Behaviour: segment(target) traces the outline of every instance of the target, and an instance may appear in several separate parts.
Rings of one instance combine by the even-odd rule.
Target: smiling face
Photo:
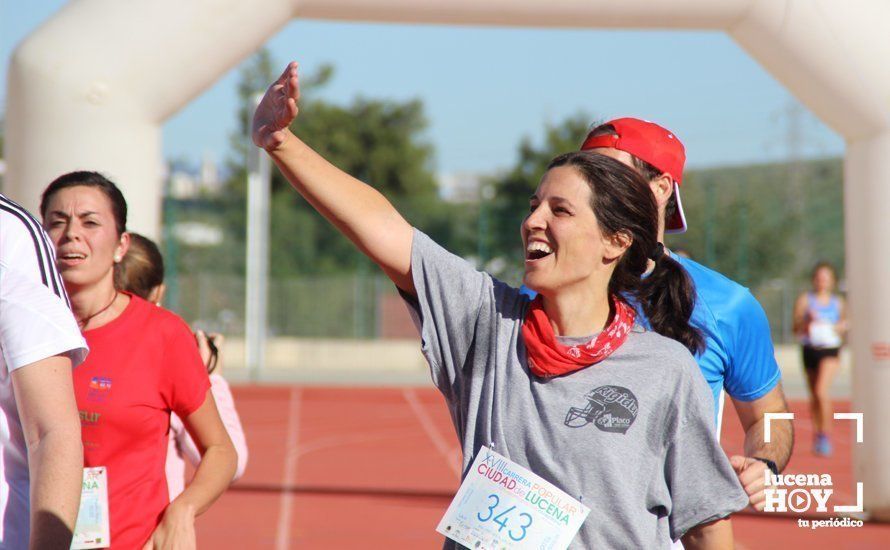
[[[584,290],[606,285],[615,266],[613,260],[624,250],[615,245],[611,237],[604,235],[591,207],[592,193],[591,187],[577,170],[570,166],[559,166],[549,170],[544,176],[537,190],[530,200],[530,212],[520,228],[526,254],[523,284],[547,297],[557,292],[575,289]]]
[[[99,284],[113,285],[114,256],[121,257],[125,254],[129,240],[127,232],[119,236],[110,200],[99,188],[84,186],[74,186],[59,190],[50,197],[44,215],[44,226],[56,248],[57,262],[66,287],[70,293]]]

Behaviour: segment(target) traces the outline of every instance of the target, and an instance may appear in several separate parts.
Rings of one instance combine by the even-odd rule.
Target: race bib
[[[590,512],[588,508],[547,481],[521,466],[483,446],[476,457],[470,470],[437,528],[437,532],[471,549],[492,550],[530,548],[545,550],[567,548]]]
[[[841,339],[835,328],[834,324],[830,322],[820,321],[817,320],[810,323],[809,328],[809,335],[810,345],[817,348],[833,348],[840,347],[841,343]]]
[[[83,549],[106,548],[110,546],[110,536],[108,502],[108,492],[107,473],[105,467],[84,468],[81,500],[71,548],[75,550]]]

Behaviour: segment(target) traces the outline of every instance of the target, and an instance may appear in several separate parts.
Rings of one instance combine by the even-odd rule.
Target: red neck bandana
[[[542,299],[539,295],[531,304],[522,327],[522,333],[527,352],[529,368],[538,377],[552,377],[567,374],[597,363],[605,359],[622,345],[634,324],[635,316],[634,310],[624,302],[616,297],[612,297],[615,313],[607,327],[593,340],[587,343],[573,346],[562,345],[557,341],[552,327],[542,305]]]

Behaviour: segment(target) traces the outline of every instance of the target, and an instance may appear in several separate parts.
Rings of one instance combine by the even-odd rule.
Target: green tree
[[[823,159],[805,162],[806,190],[801,207],[792,209],[789,202],[793,200],[787,185],[789,168],[784,163],[692,170],[685,173],[682,191],[683,204],[689,225],[688,233],[668,237],[668,244],[689,249],[697,260],[754,289],[771,279],[784,278],[803,285],[808,279],[809,266],[821,259],[827,259],[842,269],[844,257],[842,166],[840,159]],[[801,235],[815,243],[815,247],[800,246]],[[793,210],[805,212],[801,220],[791,214]],[[807,255],[795,262],[800,253]]]
[[[292,125],[295,133],[336,166],[372,185],[385,194],[408,219],[448,246],[459,243],[458,251],[469,248],[467,235],[450,231],[455,219],[466,218],[468,214],[440,201],[438,187],[432,171],[433,149],[425,137],[427,123],[421,100],[395,101],[358,97],[346,106],[325,101],[320,93],[334,75],[332,67],[324,66],[314,73],[301,77],[300,114]],[[246,219],[246,156],[252,145],[246,137],[256,93],[261,92],[279,75],[280,68],[267,51],[263,49],[243,67],[238,84],[238,129],[233,136],[224,196],[213,200],[212,208],[202,215],[212,215],[225,231],[225,245],[211,249],[181,251],[183,273],[208,271],[243,274]],[[350,243],[295,192],[277,170],[273,169],[272,183],[270,245],[271,255],[270,276],[281,277],[310,274],[326,274],[368,269],[368,262]],[[452,235],[464,235],[460,240]]]

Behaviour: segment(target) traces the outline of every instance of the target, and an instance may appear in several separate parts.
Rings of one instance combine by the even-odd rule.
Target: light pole
[[[269,217],[271,168],[269,158],[260,148],[253,146],[248,135],[248,172],[247,176],[248,198],[246,268],[246,360],[250,380],[257,382],[264,360],[267,321],[269,246]],[[262,94],[255,94],[252,105],[257,106],[262,98]],[[249,134],[252,123],[249,119],[247,126]],[[252,117],[253,109],[247,115]]]

